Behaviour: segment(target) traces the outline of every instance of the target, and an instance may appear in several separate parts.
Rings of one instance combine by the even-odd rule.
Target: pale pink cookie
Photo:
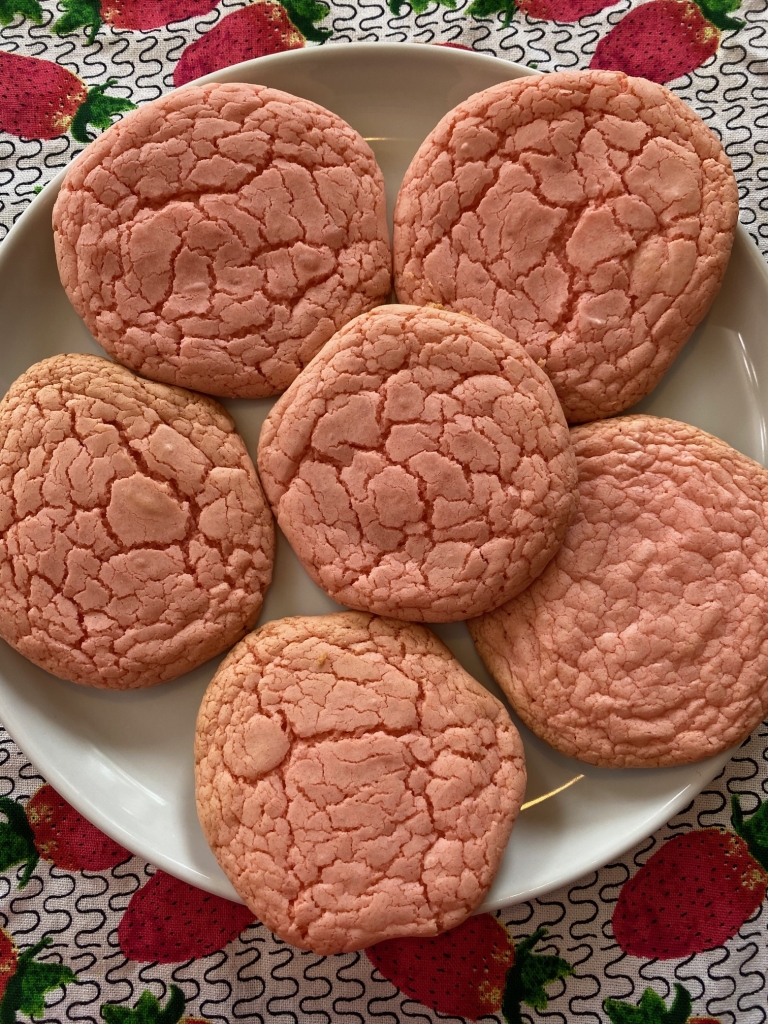
[[[615,72],[582,70],[519,78],[476,94],[447,114],[423,143],[406,174],[396,205],[394,237],[395,288],[401,302],[434,303],[474,315],[521,342],[551,377],[570,423],[610,416],[631,406],[655,387],[716,296],[728,262],[738,214],[737,188],[730,163],[717,138],[688,106],[663,86]]]
[[[0,405],[0,636],[27,658],[53,674],[85,685],[122,690],[154,685],[181,675],[234,644],[255,623],[272,570],[275,529],[252,463],[228,413],[211,399],[138,378],[122,367],[91,355],[57,356],[35,364],[14,383]]]
[[[740,743],[768,713],[768,471],[718,439],[684,423],[647,416],[632,416],[583,426],[571,431],[579,465],[580,510],[559,553],[539,579],[514,601],[469,625],[479,652],[521,718],[540,737],[564,753],[596,765],[612,767],[661,766],[689,763],[711,756]]]
[[[388,305],[358,318],[340,331],[274,406],[261,431],[258,459],[262,482],[281,528],[312,578],[340,604],[401,619],[444,622],[464,619],[495,608],[522,590],[541,573],[558,548],[576,509],[576,467],[565,420],[550,382],[519,345],[475,319],[444,310]]]
[[[275,620],[245,638],[226,658],[206,692],[197,721],[195,752],[198,814],[209,845],[240,896],[266,926],[290,944],[325,955],[355,950],[395,936],[431,936],[460,924],[481,903],[495,876],[523,798],[526,780],[522,742],[503,705],[464,670],[447,649],[427,628],[357,613]]]
[[[239,83],[184,87],[145,105],[113,126],[88,147],[66,174],[52,217],[61,280],[72,303],[100,344],[119,361],[149,378],[222,396],[257,397],[282,392],[342,323],[386,300],[390,289],[390,257],[383,177],[370,147],[343,119],[316,104],[261,85]]]

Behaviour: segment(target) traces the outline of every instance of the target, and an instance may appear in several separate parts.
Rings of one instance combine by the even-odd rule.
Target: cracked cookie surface
[[[519,345],[477,320],[445,310],[387,305],[362,316],[342,329],[276,404],[263,426],[257,456],[263,485],[281,527],[313,580],[341,604],[383,615],[418,621],[454,621],[481,614],[511,598],[538,576],[558,548],[576,508],[576,467],[565,420],[550,382]]]
[[[716,296],[728,262],[738,214],[738,193],[730,163],[717,138],[688,106],[662,86],[614,72],[573,71],[519,78],[476,94],[445,116],[419,149],[404,179],[395,210],[394,247],[395,286],[400,302],[434,303],[473,314],[521,342],[551,377],[569,422],[583,422],[623,412],[655,387]]]
[[[503,705],[462,668],[439,639],[423,627],[353,612],[273,621],[248,636],[229,654],[206,692],[197,721],[195,749],[197,810],[208,842],[240,896],[266,926],[292,945],[326,955],[358,949],[397,935],[433,935],[459,924],[480,904],[495,875],[524,795],[525,777],[522,742]]]
[[[718,439],[684,423],[647,416],[631,416],[580,427],[571,431],[579,467],[580,510],[559,552],[539,579],[513,602],[469,625],[479,653],[522,719],[541,738],[564,753],[593,764],[611,767],[664,766],[694,762],[739,744],[768,712],[768,623],[765,612],[768,583],[768,471]]]
[[[233,645],[255,623],[272,570],[275,528],[251,460],[227,413],[211,399],[135,377],[129,370],[94,355],[55,356],[33,366],[14,383],[0,405],[0,635],[29,660],[57,676],[90,686],[117,689],[144,687],[173,679]]]
[[[280,393],[342,323],[386,300],[390,287],[390,257],[383,177],[368,143],[342,119],[314,103],[262,86],[241,83],[183,88],[145,105],[100,136],[67,171],[52,217],[61,280],[72,304],[100,344],[120,362],[149,378],[221,396],[256,397]]]

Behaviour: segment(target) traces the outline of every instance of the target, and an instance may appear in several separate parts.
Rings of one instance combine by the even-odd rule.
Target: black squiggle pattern
[[[364,953],[322,959],[288,948],[259,925],[248,929],[222,952],[182,965],[140,965],[125,959],[118,946],[116,926],[132,895],[154,870],[136,858],[108,872],[71,874],[41,862],[25,891],[18,891],[20,872],[12,870],[0,876],[0,923],[23,948],[48,933],[56,936],[52,954],[79,972],[79,981],[48,997],[46,1020],[102,1022],[100,1007],[105,1000],[132,1007],[145,987],[163,996],[172,982],[180,985],[188,999],[187,1013],[227,1024],[235,1021],[388,1024],[461,1019],[438,1015],[406,997],[373,970]],[[734,757],[721,776],[667,825],[618,861],[556,893],[506,909],[498,915],[518,940],[543,924],[551,929],[552,946],[577,966],[575,976],[553,991],[547,1012],[526,1012],[525,1019],[606,1024],[603,1001],[608,996],[637,1002],[646,984],[668,997],[676,980],[690,988],[698,1015],[710,1014],[725,1024],[766,1024],[768,961],[768,913],[764,904],[725,947],[676,961],[642,961],[621,952],[612,934],[611,917],[621,887],[665,840],[697,829],[730,826],[730,794],[739,793],[747,814],[768,794],[768,729],[762,726]],[[459,42],[479,52],[538,66],[542,72],[588,65],[599,39],[641,0],[624,0],[570,25],[542,21],[518,11],[508,28],[499,16],[476,20],[465,14],[470,0],[460,0],[455,11],[432,3],[422,15],[414,16],[406,3],[396,18],[383,0],[362,0],[356,3],[333,2],[325,25],[333,30],[331,45],[359,39],[420,42]],[[717,55],[671,85],[723,140],[738,175],[744,222],[765,254],[768,246],[768,0],[745,0],[738,14],[747,24],[737,33],[724,33]],[[247,0],[225,0],[209,14],[146,33],[103,27],[93,47],[86,47],[84,30],[59,39],[49,32],[62,7],[46,0],[41,27],[18,18],[0,30],[0,49],[60,62],[90,86],[115,77],[115,92],[141,104],[171,89],[173,68],[184,48]],[[0,133],[0,238],[4,237],[35,192],[82,149],[67,135],[48,141],[18,139]],[[25,802],[44,780],[0,728],[0,793]]]

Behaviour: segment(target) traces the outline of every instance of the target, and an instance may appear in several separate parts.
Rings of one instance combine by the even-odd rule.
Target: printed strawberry
[[[70,871],[97,871],[106,870],[123,862],[132,856],[128,850],[107,836],[87,820],[50,786],[46,784],[37,791],[26,805],[26,815],[34,835],[35,845],[40,855],[62,869]]]
[[[108,1003],[102,1005],[101,1014],[106,1024],[178,1024],[209,1024],[203,1019],[183,1016],[186,1004],[183,992],[175,985],[171,985],[168,998],[164,1007],[160,1002],[148,989],[144,991],[132,1009],[118,1004]]]
[[[303,47],[306,39],[290,20],[284,7],[273,0],[258,0],[249,6],[237,10],[224,17],[215,27],[186,47],[174,71],[174,83],[177,87],[209,73],[249,59]],[[324,38],[330,33],[312,28],[312,35]],[[323,18],[327,12],[324,7],[322,13]]]
[[[163,27],[171,23],[205,15],[214,9],[219,0],[60,0],[64,13],[53,26],[53,32],[59,35],[67,35],[83,27],[88,29],[86,44],[91,45],[104,22],[115,28],[136,31],[147,31]]]
[[[88,90],[84,82],[71,72],[57,64],[42,59],[0,51],[0,130],[21,138],[34,139],[52,139],[70,132],[77,142],[86,143],[94,137],[88,132],[88,124],[100,129],[106,129],[111,125],[113,115],[136,108],[134,104],[125,99],[105,96],[105,90],[116,84],[114,78]]]
[[[133,961],[171,963],[201,958],[221,949],[240,934],[243,929],[254,922],[254,915],[244,906],[210,894],[158,870],[145,886],[135,892],[118,927],[118,940],[124,955]]]
[[[7,26],[11,24],[17,14],[20,14],[36,24],[42,24],[42,8],[37,0],[0,0],[0,25]]]
[[[624,951],[638,957],[668,959],[687,956],[720,946],[733,936],[763,901],[768,887],[768,803],[762,804],[748,820],[744,819],[738,796],[732,797],[732,822],[736,834],[720,827],[699,830],[668,840],[622,888],[613,915],[614,936]]]
[[[592,69],[616,70],[661,83],[669,82],[695,70],[715,53],[719,45],[721,31],[738,30],[745,23],[729,15],[740,6],[741,0],[651,0],[631,10],[599,42],[590,65]]]
[[[690,994],[681,984],[674,984],[675,996],[671,1006],[667,1008],[664,1002],[652,988],[646,988],[637,1005],[621,1002],[611,999],[605,1000],[604,1007],[612,1024],[721,1024],[717,1019],[709,1017],[690,1017],[692,1002]]]
[[[0,798],[0,810],[6,817],[8,823],[0,823],[0,872],[19,864],[26,865],[18,888],[25,888],[41,856],[66,871],[98,871],[108,869],[128,859],[132,855],[126,849],[106,836],[79,813],[49,785],[44,784],[24,806],[8,798]]]
[[[34,945],[19,953],[11,937],[6,932],[0,932],[0,1023],[5,1024],[17,1024],[17,1012],[32,1017],[43,1017],[46,1009],[45,994],[75,980],[75,974],[67,967],[56,962],[40,961],[35,957],[53,942],[48,935]]]
[[[616,3],[616,0],[518,0],[518,5],[521,10],[530,17],[542,20],[570,23],[579,21],[581,18],[598,13],[601,10]]]
[[[16,971],[18,956],[17,950],[14,942],[10,935],[4,930],[0,930],[0,999],[1,1001],[10,979]]]
[[[366,953],[377,970],[405,994],[438,1012],[473,1020],[500,1012],[510,1024],[522,1022],[521,1002],[540,1010],[546,1009],[548,1000],[545,986],[572,973],[572,966],[558,956],[534,954],[533,949],[548,932],[542,927],[515,946],[512,936],[496,918],[486,914],[469,919],[456,928],[433,938],[405,938],[388,940],[367,948]]]
[[[490,17],[498,13],[504,14],[503,26],[508,27],[517,8],[530,17],[542,20],[564,22],[575,22],[582,18],[596,13],[604,8],[614,4],[617,0],[473,0],[466,13],[478,19]]]

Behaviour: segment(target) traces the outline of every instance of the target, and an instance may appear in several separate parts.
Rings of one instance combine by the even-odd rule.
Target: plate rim
[[[136,849],[133,833],[112,820],[105,821],[98,806],[47,758],[44,736],[27,732],[22,718],[3,709],[0,715],[3,725],[24,756],[67,801],[92,824],[129,851],[153,866],[208,892],[221,896],[220,889],[212,888],[207,877],[195,868],[156,851]],[[629,850],[665,824],[720,774],[742,744],[698,764],[703,767],[698,776],[636,827],[625,833],[608,860],[598,855],[579,865],[577,871],[563,870],[555,877],[520,894],[485,901],[474,913],[494,911],[539,897],[574,882],[622,857]],[[343,43],[345,55],[354,55],[375,46],[378,55],[396,57],[406,51],[412,53],[416,46],[421,46],[425,60],[452,63],[482,64],[512,72],[510,79],[542,73],[524,65],[495,56],[427,43],[373,42]],[[309,46],[240,62],[194,80],[179,88],[225,81],[238,81],[237,74],[252,74],[257,67],[330,59],[319,54],[334,54],[342,43],[322,46]],[[41,212],[42,205],[55,199],[67,172],[85,148],[56,174],[30,202],[0,244],[0,278],[16,246],[21,240],[31,215]],[[751,264],[761,277],[768,294],[768,266],[747,228],[738,220],[734,240],[744,244]],[[162,95],[175,93],[175,87]]]

